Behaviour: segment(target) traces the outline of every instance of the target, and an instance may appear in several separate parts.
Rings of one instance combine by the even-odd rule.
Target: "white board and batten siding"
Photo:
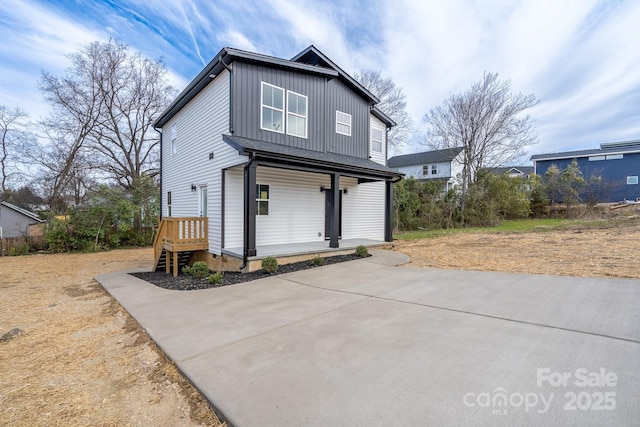
[[[330,175],[264,167],[257,167],[257,184],[269,185],[269,214],[256,216],[256,246],[321,241],[325,241],[325,193],[320,191],[320,187],[330,188]],[[343,194],[343,212],[342,239],[365,238],[384,241],[384,182],[358,184],[355,178],[341,177],[340,189],[348,189],[347,194]],[[236,167],[228,170],[225,177],[225,225],[224,247],[229,248],[243,247],[243,167]]]
[[[246,162],[246,157],[240,156],[236,150],[223,142],[222,135],[229,131],[229,74],[225,70],[173,117],[163,128],[162,202],[162,215],[168,217],[167,202],[167,191],[172,193],[172,217],[200,216],[199,199],[201,186],[207,186],[208,199],[209,251],[220,255],[222,243],[221,239],[222,207],[221,193],[222,169]],[[196,191],[191,190],[192,185],[198,187]],[[212,152],[213,158],[209,159]]]

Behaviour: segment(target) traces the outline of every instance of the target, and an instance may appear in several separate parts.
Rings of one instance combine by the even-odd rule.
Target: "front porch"
[[[272,256],[277,258],[280,257],[288,257],[300,255],[319,255],[330,256],[334,253],[347,251],[352,252],[358,246],[362,245],[367,247],[390,246],[390,242],[366,239],[346,239],[340,241],[340,248],[334,248],[330,247],[330,241],[322,241],[268,245],[263,245],[256,247],[258,255],[247,258],[250,260],[260,260],[266,257]],[[243,247],[227,248],[222,250],[223,254],[239,258],[243,257]]]
[[[260,245],[256,247],[257,255],[248,257],[244,272],[250,272],[262,269],[261,260],[270,256],[277,258],[280,265],[282,265],[309,260],[317,256],[326,257],[353,253],[356,247],[362,245],[369,248],[390,246],[391,243],[378,240],[366,239],[345,239],[340,241],[340,248],[334,248],[330,247],[330,241],[319,241],[281,244],[267,245]],[[219,261],[223,263],[216,265],[218,269],[230,271],[237,271],[243,260],[243,247],[236,247],[222,249],[222,257],[212,261]],[[197,259],[199,260],[208,261],[207,257]]]

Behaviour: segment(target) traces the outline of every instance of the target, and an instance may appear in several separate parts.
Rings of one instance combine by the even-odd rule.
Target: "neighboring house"
[[[463,147],[457,147],[455,148],[437,150],[396,156],[388,159],[388,166],[396,169],[407,177],[411,177],[420,180],[437,180],[443,183],[443,191],[447,191],[453,188],[456,182],[456,177],[462,173],[462,155]]]
[[[506,167],[495,167],[489,168],[489,172],[495,175],[499,175],[506,174],[510,177],[517,178],[529,179],[534,173],[534,166],[508,166]]]
[[[640,140],[604,143],[598,149],[533,155],[531,159],[534,164],[534,172],[543,178],[547,170],[551,165],[555,165],[561,170],[563,170],[575,159],[586,181],[593,176],[600,176],[606,185],[607,191],[601,198],[600,202],[613,202],[625,200],[637,200],[640,196],[640,186],[639,182],[640,170]]]
[[[37,215],[5,201],[1,201],[0,204],[0,237],[4,238],[25,237],[30,236],[30,225],[44,223]]]
[[[375,107],[379,100],[317,49],[311,46],[289,60],[224,47],[156,121],[154,126],[161,131],[161,214],[163,218],[156,247],[156,268],[180,265],[180,251],[198,251],[193,259],[204,260],[214,270],[259,269],[259,259],[269,255],[292,256],[353,247],[359,243],[370,244],[391,242],[392,183],[402,175],[387,165],[387,130],[396,123]]]

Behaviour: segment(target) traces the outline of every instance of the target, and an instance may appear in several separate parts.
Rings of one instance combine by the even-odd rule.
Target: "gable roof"
[[[292,58],[291,61],[332,69],[338,72],[340,78],[344,80],[350,87],[363,96],[372,104],[377,104],[380,100],[361,84],[338,66],[313,45],[312,45],[307,48]]]
[[[534,172],[534,166],[509,166],[507,167],[495,167],[489,168],[490,172],[497,175],[507,173],[520,173],[524,175],[532,175]]]
[[[41,223],[46,221],[41,219],[34,213],[21,208],[10,203],[5,201],[1,201],[0,205],[4,206],[15,211],[36,221]]]
[[[454,159],[463,151],[463,147],[457,147],[453,148],[450,148],[410,154],[391,157],[388,161],[388,165],[395,168],[399,167],[417,165],[422,165],[432,163],[450,162]]]
[[[187,86],[157,119],[153,126],[158,129],[163,126],[219,74],[229,67],[233,61],[238,60],[266,65],[272,67],[317,75],[329,78],[339,78],[371,104],[375,104],[380,101],[363,86],[345,72],[315,47],[311,45],[293,58],[292,61],[267,55],[227,47],[223,47],[220,51]]]
[[[640,153],[640,140],[633,140],[629,141],[602,143],[599,149],[593,149],[572,151],[532,155],[531,160],[535,162],[536,161],[568,159],[598,155],[634,153]]]

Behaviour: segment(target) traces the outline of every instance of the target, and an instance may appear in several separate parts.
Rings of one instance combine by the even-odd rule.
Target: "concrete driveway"
[[[249,283],[202,291],[167,291],[120,272],[96,278],[147,331],[152,338],[234,426],[258,426],[575,425],[640,425],[640,281],[511,274],[394,267],[407,261],[401,253],[376,250],[371,258],[267,278]]]

